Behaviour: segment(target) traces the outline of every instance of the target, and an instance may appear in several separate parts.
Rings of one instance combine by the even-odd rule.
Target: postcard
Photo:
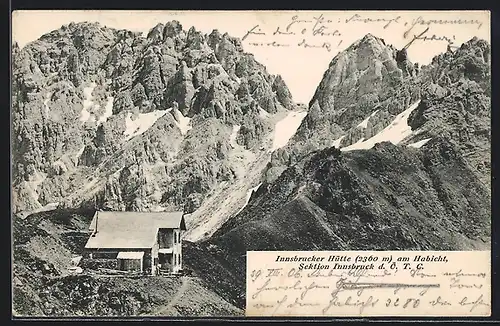
[[[12,314],[15,318],[136,317],[160,318],[179,317],[364,317],[487,316],[491,314],[491,73],[490,12],[486,11],[187,11],[38,10],[12,12],[11,91]]]

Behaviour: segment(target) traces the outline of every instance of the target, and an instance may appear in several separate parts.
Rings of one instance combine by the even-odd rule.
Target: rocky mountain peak
[[[478,38],[479,37],[474,36],[472,39],[464,43],[460,46],[460,49],[464,50],[465,49],[476,47],[478,47],[484,50],[488,50],[490,49],[490,45],[486,40]]]
[[[145,37],[138,33],[108,28],[95,23],[72,23],[48,34],[20,50],[14,49],[14,85],[13,132],[18,136],[12,145],[19,150],[13,154],[15,163],[14,171],[17,189],[16,210],[30,209],[65,200],[72,207],[100,198],[99,202],[118,209],[154,209],[159,206],[193,211],[200,206],[211,188],[234,178],[236,168],[229,153],[230,145],[250,155],[252,150],[257,152],[272,131],[273,122],[262,117],[295,108],[290,92],[282,78],[273,76],[250,54],[244,53],[239,39],[218,31],[206,35],[192,27],[186,31],[177,20],[155,25]],[[241,126],[232,134],[233,126]],[[138,186],[134,192],[130,185]],[[69,196],[79,192],[83,195]],[[213,137],[205,138],[211,132]]]
[[[147,37],[148,39],[159,40],[163,40],[164,36],[163,37],[164,28],[165,28],[164,24],[160,23],[159,23],[148,32]]]
[[[373,94],[380,94],[389,86],[394,87],[401,83],[404,77],[410,75],[406,68],[412,66],[411,62],[407,62],[406,51],[398,51],[393,47],[386,44],[384,40],[376,37],[371,34],[367,34],[361,39],[357,41],[333,58],[315,94],[310,102],[311,106],[317,99],[322,110],[340,110],[344,106],[354,104],[353,99],[365,98],[369,97],[373,98]]]
[[[409,60],[406,49],[397,49],[369,33],[335,56],[309,104],[308,113],[294,136],[286,146],[273,153],[271,169],[280,169],[281,164],[292,164],[311,151],[333,146],[347,150],[366,148],[364,144],[371,144],[368,148],[383,140],[407,144],[425,142],[443,133],[447,135],[448,139],[467,155],[468,162],[472,165],[485,184],[489,184],[489,159],[483,155],[489,147],[489,112],[491,91],[490,72],[490,48],[488,42],[474,38],[454,51],[450,49],[433,58],[431,65],[420,67]],[[465,124],[474,125],[473,129],[465,132]],[[473,147],[477,150],[466,150]]]
[[[170,21],[165,24],[164,33],[164,38],[169,37],[174,37],[180,34],[183,32],[183,28],[182,24],[178,21],[177,20],[173,20],[171,21]]]
[[[292,157],[299,153],[331,146],[347,146],[354,143],[362,138],[367,139],[371,137],[387,126],[389,117],[394,117],[407,108],[419,98],[419,90],[415,84],[416,78],[416,67],[408,60],[405,50],[398,51],[395,47],[386,44],[384,40],[371,34],[367,34],[333,58],[309,104],[309,113],[303,121],[297,132],[287,147],[280,151],[289,151],[284,157],[288,157],[292,153]],[[275,155],[276,159],[282,155],[279,150]]]
[[[381,38],[377,37],[370,33],[368,33],[362,38],[355,42],[344,51],[352,51],[357,49],[361,47],[366,49],[370,48],[376,50],[380,50],[387,46],[386,45],[385,41]]]

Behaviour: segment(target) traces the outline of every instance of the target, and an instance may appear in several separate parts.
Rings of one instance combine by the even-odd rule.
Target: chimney
[[[92,236],[95,237],[98,232],[98,214],[100,210],[96,212],[95,224],[95,228],[93,233]]]

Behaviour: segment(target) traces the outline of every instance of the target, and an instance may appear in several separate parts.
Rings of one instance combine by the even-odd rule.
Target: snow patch
[[[120,168],[114,172],[113,172],[112,176],[116,178],[118,178],[119,177],[121,173],[124,168],[125,167],[122,167]]]
[[[47,176],[45,173],[37,171],[35,171],[33,180],[29,181],[29,184],[33,186],[35,189],[45,180]]]
[[[52,210],[56,209],[59,205],[59,202],[51,202],[53,203],[48,203],[48,204],[43,207],[48,210]]]
[[[48,204],[44,206],[31,211],[23,211],[18,213],[18,216],[24,219],[30,215],[37,213],[44,212],[52,211],[58,208],[59,204],[59,202],[56,202],[52,203],[48,203]],[[39,202],[40,206],[42,205]]]
[[[83,189],[83,191],[85,191],[89,190],[97,184],[99,180],[97,179],[99,178],[93,177],[93,179],[86,184]]]
[[[78,164],[79,159],[83,153],[85,149],[85,145],[83,145],[76,153],[74,159],[75,157],[75,166],[79,165]]]
[[[359,124],[356,126],[364,129],[368,127],[368,123],[370,118],[374,116],[379,110],[374,111],[372,114],[371,114]]]
[[[265,118],[269,117],[269,113],[263,109],[263,108],[259,106],[259,115],[261,118]]]
[[[359,145],[362,144],[365,139],[366,138],[362,138],[360,139],[355,143],[352,145],[351,146],[355,145]]]
[[[245,149],[245,147],[237,143],[237,139],[238,133],[241,127],[240,125],[233,125],[231,134],[229,136],[229,144],[232,149],[229,153],[229,161],[237,178],[241,178],[247,174],[246,168],[249,164],[255,160],[255,155],[252,151]]]
[[[426,138],[428,139],[424,139],[414,143],[407,145],[409,147],[417,148],[421,148],[423,146],[429,141],[433,138]]]
[[[155,205],[157,206],[153,206],[151,209],[152,212],[163,212],[167,210],[167,208],[163,206],[159,205]]]
[[[389,141],[396,145],[402,141],[403,139],[412,134],[411,128],[408,124],[408,118],[411,113],[417,108],[420,100],[413,104],[407,109],[395,117],[392,123],[377,134],[367,140],[362,139],[357,142],[356,143],[341,149],[342,151],[359,150],[364,149],[368,149],[372,148],[376,144],[382,142]]]
[[[284,118],[276,123],[275,128],[274,134],[273,145],[271,151],[274,151],[280,148],[285,146],[295,133],[303,120],[307,114],[307,110],[302,112],[291,112]]]
[[[72,258],[71,257],[71,262],[73,266],[77,266],[80,262],[82,258],[82,256],[76,256]]]
[[[174,113],[175,123],[180,130],[182,135],[185,135],[188,131],[192,129],[191,125],[190,124],[191,118],[185,117],[183,115],[178,109],[175,109]]]
[[[77,266],[72,266],[68,268],[68,272],[69,271],[72,273],[76,274],[80,274],[84,271],[83,270],[81,267]]]
[[[146,163],[144,163],[144,167],[148,169],[155,169],[164,167],[168,164],[165,162],[161,159],[160,159],[158,160],[152,164]]]
[[[50,93],[47,93],[43,103],[44,104],[45,112],[44,110],[45,116],[48,116],[50,111],[50,108],[48,106],[48,102],[50,101],[50,97],[51,99],[53,93],[49,92]]]
[[[101,117],[99,118],[98,123],[99,124],[106,122],[108,118],[112,116],[113,112],[112,113],[114,97],[108,97],[107,103],[106,103],[105,107],[105,111]]]
[[[333,141],[332,146],[336,147],[337,148],[341,147],[340,146],[340,144],[343,138],[345,138],[345,135],[342,136],[337,139]]]
[[[232,132],[230,136],[229,142],[232,147],[233,148],[239,147],[236,141],[237,135],[239,131],[241,126],[239,125],[234,125],[232,131]]]
[[[254,187],[249,189],[246,194],[246,198],[245,203],[238,211],[235,215],[239,214],[248,204],[253,193],[258,190],[262,183],[259,183],[258,185]]]
[[[125,122],[126,131],[125,129],[124,135],[127,140],[139,135],[140,135],[146,131],[160,118],[165,115],[169,111],[163,110],[157,110],[147,113],[143,113],[139,114],[137,118],[133,120],[131,119],[132,115],[129,111],[126,117]]]
[[[52,163],[53,168],[54,167],[59,167],[62,171],[67,172],[68,168],[67,168],[65,163],[60,159],[59,159]]]
[[[80,121],[84,122],[89,121],[90,117],[91,119],[91,115],[88,110],[92,107],[93,103],[93,98],[92,93],[96,86],[96,83],[92,82],[89,87],[84,87],[83,93],[84,93],[83,107],[81,112]]]
[[[107,102],[105,106],[105,111],[102,116],[96,119],[95,114],[90,112],[93,106],[97,111],[100,107],[100,105],[94,103],[92,93],[96,86],[97,86],[95,82],[92,82],[89,87],[84,87],[84,95],[83,106],[80,117],[80,121],[83,123],[88,122],[97,122],[97,126],[104,122],[112,115],[112,111],[114,98],[112,97],[108,97]]]
[[[43,172],[35,171],[34,176],[34,178],[30,181],[25,181],[26,187],[27,189],[30,193],[33,199],[37,202],[38,202],[39,194],[38,196],[37,190],[38,186],[46,179],[47,175]]]

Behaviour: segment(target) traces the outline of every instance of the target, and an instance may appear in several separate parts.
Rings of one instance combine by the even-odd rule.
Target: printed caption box
[[[490,251],[444,251],[440,252],[396,251],[347,251],[343,252],[327,251],[283,251],[248,251],[247,256],[247,293],[246,315],[251,316],[489,316],[491,312],[491,296]]]

